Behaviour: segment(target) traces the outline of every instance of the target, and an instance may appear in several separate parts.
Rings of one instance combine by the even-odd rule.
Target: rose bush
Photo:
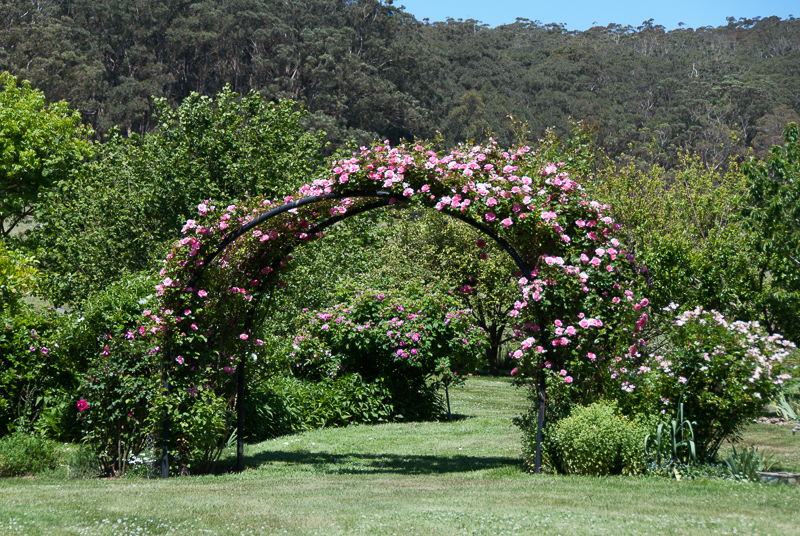
[[[317,380],[356,372],[368,382],[378,381],[389,389],[395,418],[415,419],[431,417],[438,412],[436,396],[439,388],[458,384],[478,366],[486,338],[483,330],[471,324],[467,317],[469,311],[460,310],[454,297],[429,285],[403,296],[395,296],[372,290],[358,291],[346,302],[322,311],[306,311],[303,316],[303,326],[293,341],[292,368],[294,375]]]
[[[770,334],[757,322],[728,321],[717,311],[706,311],[699,307],[676,315],[666,343],[658,350],[647,355],[637,369],[618,362],[613,373],[622,381],[620,399],[631,412],[655,415],[662,414],[667,418],[676,416],[682,403],[684,418],[692,422],[698,459],[712,459],[724,439],[740,440],[743,427],[761,414],[766,403],[775,396],[783,382],[792,377],[783,370],[783,363],[796,346],[778,334]],[[672,305],[668,310],[674,310],[678,306]]]

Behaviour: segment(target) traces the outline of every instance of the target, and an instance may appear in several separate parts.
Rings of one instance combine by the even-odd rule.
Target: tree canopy
[[[472,138],[481,141],[490,133],[506,146],[515,142],[511,117],[526,124],[535,139],[551,126],[566,134],[570,116],[595,122],[600,129],[599,144],[610,156],[637,155],[669,168],[679,164],[679,149],[695,150],[707,166],[722,166],[730,155],[744,156],[751,147],[764,157],[770,145],[781,142],[781,124],[797,119],[800,40],[800,20],[774,17],[730,19],[725,26],[667,30],[650,20],[636,27],[611,24],[577,32],[558,25],[523,19],[491,29],[475,20],[418,21],[404,9],[384,0],[278,2],[273,0],[205,0],[196,4],[171,0],[96,3],[84,0],[45,4],[33,11],[25,0],[13,0],[0,5],[0,69],[6,69],[42,89],[50,101],[69,100],[99,133],[119,125],[124,135],[155,129],[153,94],[175,107],[193,92],[210,97],[228,84],[241,95],[255,90],[269,99],[290,99],[304,105],[309,112],[304,124],[327,132],[333,143],[354,138],[361,144],[377,139],[434,138],[438,132],[449,147]]]
[[[18,85],[16,77],[5,72],[0,74],[0,172],[0,235],[6,237],[27,217],[33,214],[43,190],[70,176],[79,163],[91,157],[95,151],[89,139],[93,132],[82,125],[80,115],[64,102],[53,103],[47,106],[43,92],[32,88],[29,81],[23,81]]]

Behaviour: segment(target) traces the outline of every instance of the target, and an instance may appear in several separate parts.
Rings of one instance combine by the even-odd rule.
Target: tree
[[[284,195],[315,174],[321,163],[322,134],[306,133],[299,124],[304,112],[292,102],[270,103],[254,92],[241,98],[227,87],[213,99],[194,94],[173,111],[162,98],[156,101],[158,128],[154,133],[127,139],[116,133],[100,148],[100,158],[83,166],[75,177],[57,182],[48,194],[39,216],[40,227],[33,236],[38,240],[43,276],[41,286],[47,297],[58,304],[84,299],[91,293],[124,275],[154,268],[164,243],[178,236],[181,227],[203,200],[212,197],[224,204],[248,195]]]
[[[601,172],[595,185],[596,194],[611,204],[615,219],[623,226],[625,248],[634,254],[649,282],[648,296],[656,312],[674,302],[686,308],[698,306],[713,309],[740,320],[754,318],[752,300],[754,285],[751,255],[745,246],[750,240],[748,231],[742,224],[739,214],[745,204],[746,187],[744,174],[735,161],[729,161],[727,169],[708,170],[698,155],[685,154],[680,155],[680,164],[669,172],[660,166],[644,167],[638,158],[623,167],[609,161]]]
[[[71,111],[65,101],[46,105],[43,92],[31,88],[29,81],[24,81],[18,86],[16,77],[5,72],[0,75],[1,90],[0,95],[0,236],[5,237],[26,218],[34,214],[42,191],[71,175],[79,164],[94,155],[93,145],[88,139],[94,133],[80,123],[80,113]]]
[[[800,305],[800,137],[797,123],[790,123],[785,129],[785,143],[783,147],[773,146],[766,161],[748,161],[744,167],[749,186],[748,197],[749,204],[743,212],[746,220],[756,237],[753,245],[758,273],[759,293],[757,297],[757,306],[761,314],[761,318],[771,332],[780,332],[792,341],[800,340],[800,322],[796,313]]]

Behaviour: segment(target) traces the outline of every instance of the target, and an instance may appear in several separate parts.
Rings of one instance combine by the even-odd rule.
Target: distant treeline
[[[0,3],[0,68],[29,80],[52,100],[67,100],[101,134],[118,125],[124,134],[147,132],[154,127],[152,95],[176,104],[193,92],[213,96],[229,83],[239,94],[254,90],[271,99],[294,99],[308,108],[307,127],[326,130],[334,146],[349,138],[362,143],[376,137],[392,140],[441,137],[446,145],[490,135],[507,144],[526,135],[540,138],[548,126],[566,132],[569,117],[597,124],[599,145],[611,156],[630,154],[670,167],[683,147],[696,152],[711,168],[752,148],[758,155],[782,139],[783,124],[800,120],[800,19],[730,19],[726,26],[668,31],[648,20],[636,28],[614,24],[581,32],[525,19],[491,29],[475,20],[425,23],[387,1],[373,0],[146,0],[40,0],[8,0]]]

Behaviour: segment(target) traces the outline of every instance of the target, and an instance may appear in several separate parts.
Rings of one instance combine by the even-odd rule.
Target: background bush
[[[353,294],[344,302],[322,311],[306,311],[303,316],[303,324],[294,339],[293,363],[290,368],[293,375],[314,381],[336,377],[343,373],[357,373],[368,383],[377,382],[391,394],[392,416],[408,420],[423,419],[437,415],[441,410],[437,393],[439,389],[461,381],[480,365],[484,356],[485,332],[473,325],[454,297],[432,285],[416,289],[408,289],[402,295],[385,293],[370,289]]]
[[[67,439],[76,437],[66,418],[56,412],[71,396],[78,382],[77,373],[81,368],[80,362],[72,361],[62,348],[63,340],[62,331],[69,318],[64,312],[51,309],[39,310],[23,304],[14,315],[7,310],[0,312],[0,435],[18,430],[29,432],[36,426],[41,416],[46,416],[47,422],[42,424],[52,438]]]
[[[279,436],[327,426],[343,426],[356,423],[375,423],[389,420],[394,412],[390,403],[391,393],[378,381],[367,384],[359,374],[346,374],[339,377],[316,382],[306,381],[289,376],[277,376],[262,384],[255,386],[245,398],[245,427],[246,439],[252,443]]]

